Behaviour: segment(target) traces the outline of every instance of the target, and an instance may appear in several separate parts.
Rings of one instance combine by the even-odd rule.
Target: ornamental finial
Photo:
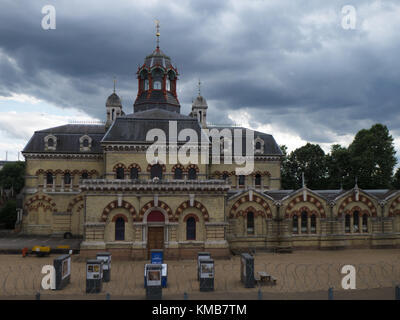
[[[160,27],[159,20],[155,20],[156,28],[157,45],[157,48],[159,48],[159,43],[160,31]]]

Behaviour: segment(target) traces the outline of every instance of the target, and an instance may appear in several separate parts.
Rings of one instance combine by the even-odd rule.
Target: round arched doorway
[[[165,218],[164,214],[160,211],[154,210],[149,213],[147,217],[147,253],[150,258],[150,250],[155,249],[164,249],[164,230]]]

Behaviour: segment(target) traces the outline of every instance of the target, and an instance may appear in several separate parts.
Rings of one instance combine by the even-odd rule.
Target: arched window
[[[186,239],[189,240],[195,240],[196,238],[196,221],[194,217],[191,217],[187,219],[186,224]]]
[[[260,174],[256,174],[255,177],[255,185],[257,186],[261,186],[261,176]]]
[[[145,91],[149,90],[149,80],[147,79],[146,78],[145,83],[144,89]]]
[[[65,173],[64,176],[64,184],[67,185],[71,184],[71,177],[70,173]]]
[[[115,222],[115,240],[117,241],[121,241],[125,240],[125,220],[121,217],[119,217]]]
[[[88,139],[84,139],[83,142],[83,147],[89,147],[89,140]]]
[[[368,232],[368,215],[366,214],[365,213],[362,217],[362,231],[364,232]]]
[[[81,178],[82,180],[89,179],[89,176],[87,172],[83,172]]]
[[[114,120],[115,113],[115,109],[112,109],[112,113],[111,120]]]
[[[162,170],[163,172],[161,165],[157,164],[152,166],[150,171],[151,179],[156,178],[154,177],[158,177],[161,181],[162,177]]]
[[[311,233],[316,233],[316,215],[312,214],[311,217],[310,225],[311,229]]]
[[[358,211],[354,211],[353,216],[353,232],[360,232],[359,223],[359,213]]]
[[[48,172],[46,175],[46,184],[48,185],[52,185],[53,183],[53,177],[52,173]]]
[[[183,172],[181,168],[176,168],[174,172],[174,179],[179,180],[183,179]]]
[[[122,167],[120,167],[116,169],[116,179],[118,179],[123,180],[124,178],[124,174],[125,176],[124,168]]]
[[[260,150],[261,148],[261,142],[257,141],[259,142],[256,142],[255,146],[256,150]]]
[[[153,89],[157,90],[161,90],[161,82],[159,81],[154,81],[153,88]]]
[[[130,171],[130,179],[133,180],[138,179],[139,177],[138,173],[138,169],[136,168],[131,168]]]
[[[346,233],[350,233],[350,216],[348,213],[345,217],[345,231]]]
[[[292,232],[296,234],[298,233],[298,216],[296,215],[293,216],[292,227]]]
[[[301,214],[301,231],[302,233],[306,233],[307,231],[307,212],[303,211]]]
[[[245,176],[243,175],[239,175],[239,186],[244,186],[245,184]]]
[[[254,234],[254,213],[252,212],[248,212],[247,215],[247,234]]]
[[[197,178],[197,173],[195,168],[190,168],[188,171],[188,179],[191,180],[196,180]]]
[[[166,80],[166,90],[169,91],[170,91],[171,86],[170,85],[170,80],[168,77]]]
[[[49,138],[47,142],[48,147],[53,147],[54,145],[54,140],[51,138]]]
[[[229,175],[230,174],[225,173],[222,175],[222,179],[226,181],[228,179]]]

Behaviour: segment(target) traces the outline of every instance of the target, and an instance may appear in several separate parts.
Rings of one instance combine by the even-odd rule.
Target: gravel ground
[[[168,287],[163,290],[163,297],[167,299],[182,299],[185,292],[192,299],[328,299],[328,287],[333,287],[335,299],[394,299],[394,286],[400,285],[400,249],[371,250],[361,249],[359,250],[325,251],[296,251],[290,254],[261,253],[255,254],[255,271],[266,271],[277,279],[277,285],[258,285],[254,288],[245,289],[240,281],[240,256],[234,256],[228,260],[215,260],[215,290],[211,292],[199,292],[199,284],[197,280],[196,262],[194,260],[168,261]],[[110,293],[112,299],[145,299],[145,290],[143,286],[144,261],[113,261],[111,279],[110,283],[104,283],[102,293],[98,294],[86,294],[85,262],[80,261],[79,254],[72,257],[71,282],[65,289],[57,291],[43,290],[40,285],[42,279],[41,268],[48,264],[52,265],[56,255],[41,258],[30,256],[23,258],[19,255],[0,255],[0,299],[33,299],[38,291],[43,299],[105,299],[105,292]],[[343,276],[340,272],[343,265],[354,265],[357,271],[356,284],[357,290],[342,290],[341,283]]]

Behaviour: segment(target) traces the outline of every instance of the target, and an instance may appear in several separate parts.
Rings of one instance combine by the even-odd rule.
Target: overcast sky
[[[83,1],[65,0],[0,0],[0,160],[9,150],[9,159],[15,159],[35,130],[75,121],[105,120],[105,100],[112,93],[113,77],[117,77],[117,93],[121,96],[125,113],[131,113],[137,90],[136,69],[155,48],[155,19],[160,20],[161,29],[160,46],[180,72],[178,91],[182,113],[189,114],[192,99],[196,96],[198,78],[202,83],[202,93],[209,105],[208,121],[215,123],[237,123],[274,135],[278,144],[285,144],[292,150],[309,142],[321,144],[326,152],[334,142],[348,146],[357,131],[379,122],[387,125],[395,139],[398,156],[400,152],[400,59],[400,4],[398,0],[336,0],[263,0],[211,1],[199,0],[187,1],[87,0]],[[56,10],[56,30],[42,30],[42,7],[46,5],[53,5]],[[342,24],[344,5],[354,5],[357,19],[355,29],[343,29]]]

